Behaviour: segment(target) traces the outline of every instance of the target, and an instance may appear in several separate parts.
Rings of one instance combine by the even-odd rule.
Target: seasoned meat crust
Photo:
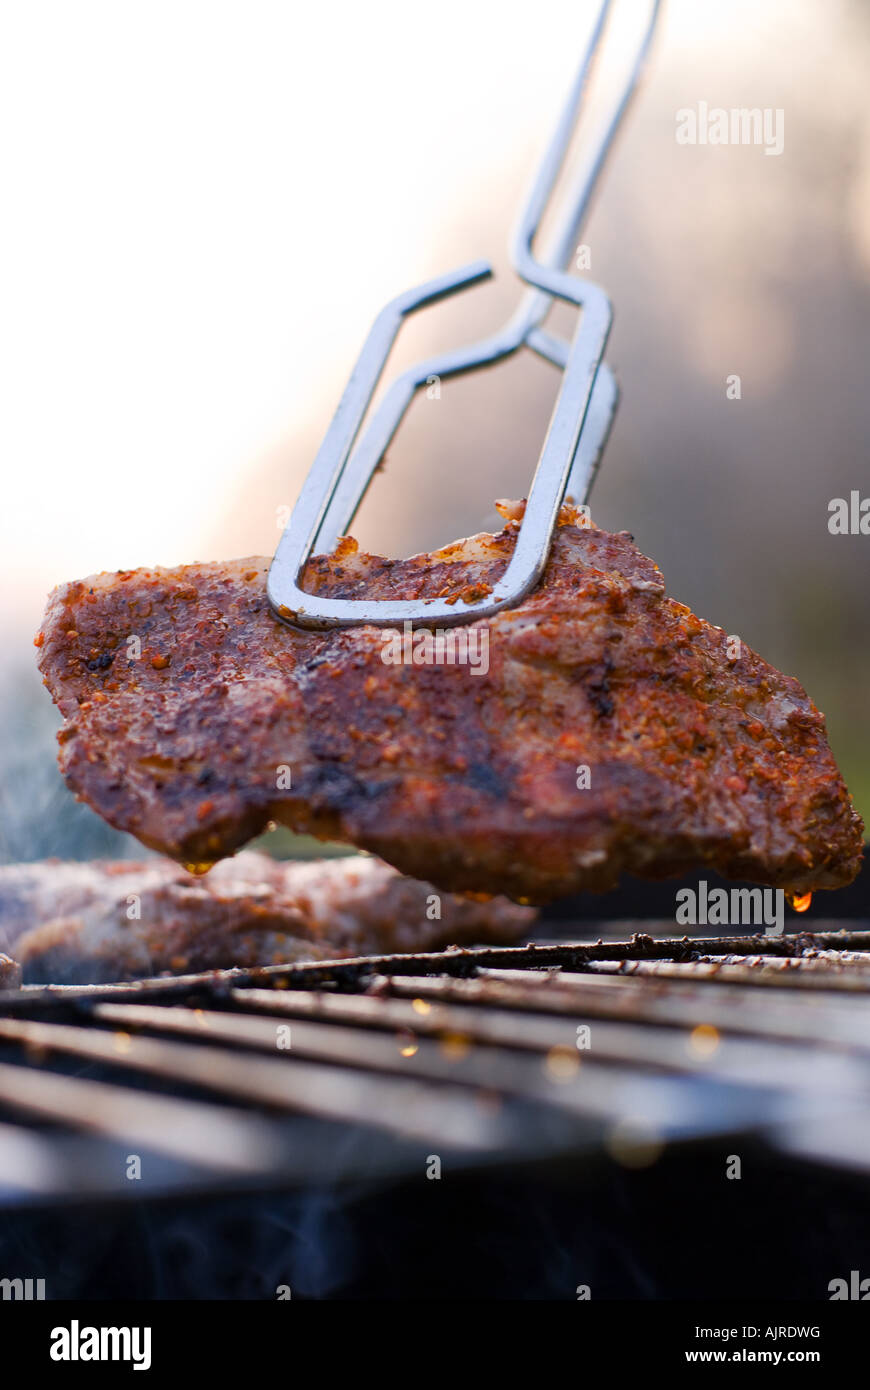
[[[445,894],[433,903],[433,886],[408,878],[378,860],[363,856],[307,862],[281,862],[248,850],[216,866],[205,878],[196,878],[169,860],[156,858],[142,862],[44,862],[0,867],[0,944],[13,950],[28,983],[96,983],[158,974],[336,958],[351,955],[439,949],[450,944],[512,943],[530,931],[537,913],[499,898],[479,903]],[[0,955],[0,987],[4,982],[4,957]]]
[[[625,533],[611,534],[587,525],[568,506],[562,511],[543,582],[517,607],[470,626],[469,641],[488,639],[487,664],[386,664],[384,631],[372,626],[317,633],[286,626],[271,615],[264,590],[268,561],[253,559],[104,574],[55,589],[37,643],[44,680],[64,715],[59,762],[70,787],[114,825],[183,862],[209,862],[231,853],[272,821],[366,848],[410,874],[449,889],[499,893],[534,901],[613,886],[621,872],[658,878],[709,865],[724,874],[801,892],[851,882],[860,867],[863,831],[826,740],[824,720],[796,680],[786,677],[666,596],[661,573]],[[324,595],[420,599],[440,593],[461,603],[499,578],[514,546],[523,504],[500,504],[509,522],[497,535],[480,535],[433,553],[397,562],[362,554],[351,539],[308,565],[305,584]]]

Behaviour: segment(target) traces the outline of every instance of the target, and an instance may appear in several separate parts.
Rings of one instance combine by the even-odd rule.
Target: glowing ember
[[[550,1049],[546,1056],[544,1063],[545,1069],[550,1080],[557,1082],[566,1082],[572,1080],[580,1068],[580,1060],[576,1048],[557,1045]]]
[[[444,1057],[451,1061],[460,1061],[466,1056],[471,1047],[471,1041],[468,1036],[461,1033],[444,1033],[439,1040],[439,1050]]]
[[[711,1056],[718,1048],[720,1041],[720,1036],[718,1031],[713,1025],[702,1024],[695,1027],[692,1031],[689,1038],[689,1048],[692,1053],[701,1058]]]
[[[801,913],[806,911],[810,906],[812,899],[812,891],[802,894],[785,893],[785,897],[790,907],[796,912]]]

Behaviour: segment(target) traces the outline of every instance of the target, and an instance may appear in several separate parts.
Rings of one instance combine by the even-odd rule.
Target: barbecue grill
[[[308,1191],[392,1193],[411,1183],[423,1194],[462,1180],[491,1185],[533,1167],[563,1174],[660,1175],[699,1147],[710,1156],[721,1202],[727,1164],[762,1152],[769,1181],[813,1162],[838,1185],[863,1178],[870,1167],[870,1119],[866,1107],[870,1061],[870,925],[870,921],[817,923],[814,930],[777,936],[676,938],[657,923],[621,938],[577,941],[541,940],[526,947],[463,949],[216,972],[102,986],[25,988],[0,995],[0,1202],[8,1208],[61,1210],[68,1199],[102,1210],[188,1210],[195,1198],[264,1203],[301,1202]]]

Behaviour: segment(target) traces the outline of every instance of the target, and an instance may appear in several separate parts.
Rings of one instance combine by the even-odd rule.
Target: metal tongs
[[[502,331],[477,342],[427,359],[406,370],[392,384],[362,437],[356,440],[404,317],[491,276],[492,265],[482,260],[447,273],[395,298],[384,307],[375,321],[276,550],[268,576],[267,595],[277,617],[305,627],[324,628],[366,624],[455,624],[485,617],[519,602],[542,577],[561,504],[567,497],[579,504],[586,503],[612,423],[619,395],[613,374],[602,360],[612,321],[612,307],[604,290],[562,269],[571,257],[601,168],[645,64],[661,2],[653,0],[648,21],[611,115],[600,130],[544,260],[536,259],[532,246],[567,153],[582,108],[588,76],[601,39],[611,0],[602,0],[583,60],[515,231],[511,247],[512,268],[532,287]],[[377,468],[417,390],[433,376],[445,378],[507,358],[524,345],[563,370],[562,383],[539,458],[512,557],[504,573],[486,596],[459,605],[441,598],[407,601],[323,597],[301,589],[300,576],[311,555],[331,552],[349,528]],[[582,310],[570,345],[541,327],[556,297]]]

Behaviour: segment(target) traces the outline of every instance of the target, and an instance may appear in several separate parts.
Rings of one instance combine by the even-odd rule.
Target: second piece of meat
[[[23,968],[26,983],[95,983],[154,975],[333,958],[359,954],[419,951],[454,944],[512,943],[533,926],[536,912],[505,901],[476,902],[437,892],[431,885],[405,877],[378,860],[361,856],[306,862],[277,860],[250,850],[216,866],[205,878],[196,878],[169,860],[156,858],[140,862],[46,862],[0,867],[0,946],[10,950]]]

